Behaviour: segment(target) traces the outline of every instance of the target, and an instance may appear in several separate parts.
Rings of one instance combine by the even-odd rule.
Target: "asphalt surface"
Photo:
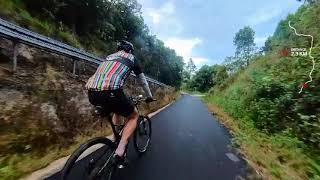
[[[151,146],[143,156],[138,156],[131,142],[128,153],[130,164],[127,168],[118,170],[115,175],[114,180],[215,180],[224,180],[245,179],[246,174],[248,169],[244,160],[234,152],[231,146],[230,137],[227,130],[214,118],[203,103],[197,97],[193,97],[189,95],[182,95],[182,97],[176,102],[152,118],[152,124],[153,130]],[[87,157],[79,163],[71,178],[79,180],[82,179],[81,174],[84,170],[83,163],[91,157]],[[58,179],[59,173],[48,179]]]

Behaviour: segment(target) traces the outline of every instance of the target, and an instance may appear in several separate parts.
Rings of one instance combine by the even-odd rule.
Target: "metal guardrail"
[[[4,20],[0,18],[0,36],[11,40],[15,42],[26,44],[34,47],[46,50],[51,52],[69,57],[75,59],[83,60],[92,63],[99,65],[103,60],[103,59],[99,57],[89,53],[85,51],[71,46],[53,39],[34,32],[16,25],[10,22]],[[162,86],[170,87],[170,86],[148,77],[146,77],[148,81],[156,84]]]

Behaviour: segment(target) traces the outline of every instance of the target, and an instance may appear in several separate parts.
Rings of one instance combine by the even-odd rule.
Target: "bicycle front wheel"
[[[113,156],[115,149],[114,145],[112,141],[104,137],[98,137],[88,141],[79,147],[69,158],[61,172],[61,180],[78,179],[88,179],[92,180],[105,179],[111,179],[114,168],[112,167],[116,165],[113,164]]]
[[[150,143],[151,139],[152,130],[151,121],[149,117],[145,116],[140,116],[138,120],[137,126],[134,135],[134,145],[136,150],[140,153],[144,153],[147,149]]]

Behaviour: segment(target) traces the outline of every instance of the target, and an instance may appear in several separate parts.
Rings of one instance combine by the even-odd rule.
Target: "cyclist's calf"
[[[137,125],[137,121],[139,117],[139,114],[137,109],[135,108],[133,113],[132,113],[127,117],[127,121],[125,126],[123,130],[121,140],[116,151],[116,154],[122,157],[125,152],[126,146],[130,137],[134,132]]]
[[[122,135],[121,141],[129,142],[128,141],[128,140],[133,133],[136,127],[138,118],[139,118],[138,110],[135,108],[133,113],[130,114],[127,118],[127,122],[124,128]]]

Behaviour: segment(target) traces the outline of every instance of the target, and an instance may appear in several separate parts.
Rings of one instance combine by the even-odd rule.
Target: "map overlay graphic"
[[[309,73],[309,81],[306,82],[302,84],[301,88],[300,89],[299,94],[302,93],[303,90],[308,87],[309,83],[311,83],[313,80],[312,75],[314,71],[315,67],[315,60],[313,56],[312,55],[312,51],[314,43],[314,37],[311,35],[302,34],[298,33],[297,32],[296,28],[291,25],[291,21],[289,21],[288,24],[290,28],[294,30],[295,34],[300,37],[307,37],[311,38],[311,40],[309,52],[309,56],[312,61],[313,64],[310,72]]]

